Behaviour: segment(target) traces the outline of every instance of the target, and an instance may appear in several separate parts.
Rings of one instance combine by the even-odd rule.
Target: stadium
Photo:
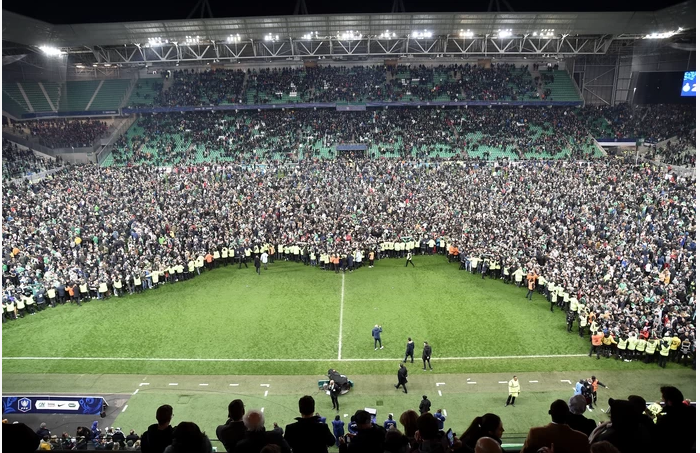
[[[518,1],[490,0],[488,7],[414,3],[327,5],[308,3],[231,6],[207,0],[160,10],[126,0],[106,17],[91,5],[57,14],[53,3],[4,5],[2,92],[2,337],[3,451],[116,450],[155,452],[613,452],[695,452],[696,336],[696,2],[518,6]]]

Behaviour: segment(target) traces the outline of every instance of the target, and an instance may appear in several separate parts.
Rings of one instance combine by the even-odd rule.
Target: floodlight
[[[61,50],[55,47],[49,46],[40,46],[39,49],[49,56],[59,56],[65,53],[61,51]]]
[[[507,30],[499,30],[498,33],[498,37],[501,38],[507,38],[511,36],[512,34],[511,30],[509,29]]]
[[[462,38],[472,38],[474,35],[474,33],[470,30],[465,31],[462,29],[461,28],[459,35]]]

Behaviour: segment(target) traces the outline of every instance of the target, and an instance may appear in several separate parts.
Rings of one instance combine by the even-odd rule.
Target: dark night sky
[[[51,0],[21,1],[14,0],[4,2],[3,8],[10,11],[54,24],[58,24],[185,19],[197,3],[197,0],[122,0],[99,2],[92,0],[59,1]],[[654,11],[683,2],[680,0],[588,0],[584,1],[522,0],[509,0],[510,4],[516,12],[626,11]],[[278,0],[256,1],[209,0],[214,17],[233,17],[287,15],[293,13],[296,0],[282,1]],[[306,5],[310,14],[375,13],[391,11],[393,0],[356,1],[352,0],[345,2],[322,0],[307,0]],[[488,10],[489,0],[452,1],[442,0],[421,1],[417,0],[403,0],[407,12],[483,12]]]

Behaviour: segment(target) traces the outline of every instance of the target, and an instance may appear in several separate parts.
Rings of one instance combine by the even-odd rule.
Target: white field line
[[[266,390],[264,394],[264,397],[267,397],[268,395],[268,391]]]
[[[477,382],[472,381],[468,381],[470,382],[467,382],[467,384],[477,384]]]
[[[364,358],[350,359],[346,358],[336,359],[332,358],[324,359],[314,359],[302,358],[298,359],[288,358],[271,359],[271,358],[260,359],[248,358],[152,358],[108,357],[39,357],[26,356],[22,357],[2,357],[2,360],[62,360],[85,361],[134,361],[157,362],[331,362],[335,361],[348,362],[356,362],[377,361],[381,362],[402,360],[402,358]],[[562,355],[534,355],[512,356],[454,357],[443,357],[436,359],[439,361],[444,360],[448,361],[461,360],[501,360],[524,359],[559,358],[587,357],[587,354],[564,354]]]
[[[133,393],[133,395],[137,394],[139,390],[140,389],[136,389]]]
[[[341,361],[342,345],[343,323],[344,299],[344,289],[345,275],[343,272],[341,283],[341,290],[340,309],[339,328],[338,351],[338,355],[337,359]]]
[[[128,404],[126,405],[125,405],[121,412],[123,413],[128,408]]]
[[[507,381],[498,381],[499,384],[506,384],[509,382]]]
[[[538,383],[538,380],[532,380],[530,381],[528,382],[530,383]]]
[[[442,396],[442,393],[439,389],[438,392],[439,396]]]
[[[199,386],[207,386],[210,384],[206,383],[200,383]]]

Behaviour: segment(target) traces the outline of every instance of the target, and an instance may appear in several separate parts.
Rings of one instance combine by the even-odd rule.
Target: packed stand
[[[537,88],[526,66],[517,67],[509,64],[497,64],[488,69],[475,65],[456,65],[429,67],[421,65],[377,66],[323,66],[304,68],[266,68],[254,70],[214,70],[199,72],[184,70],[173,72],[173,85],[155,96],[154,106],[195,106],[245,103],[256,104],[314,102],[329,103],[359,103],[377,101],[395,102],[408,101],[448,101],[471,100],[491,101],[502,100],[538,100]]]
[[[669,141],[664,145],[660,146],[654,145],[652,152],[652,158],[661,162],[672,165],[679,166],[695,167],[696,161],[696,145],[695,136],[696,130],[694,129],[680,136],[674,141]]]
[[[35,174],[62,166],[62,161],[59,157],[54,159],[49,157],[43,158],[36,155],[30,149],[22,148],[11,142],[4,139],[2,141],[2,179],[5,180]]]
[[[504,157],[524,159],[537,158],[590,158],[599,154],[591,137],[571,108],[540,109],[532,108],[495,110],[486,108],[454,109],[433,108],[419,109],[399,109],[356,112],[338,112],[327,109],[319,109],[244,111],[239,113],[215,112],[196,112],[185,115],[171,114],[144,116],[114,145],[113,164],[121,166],[147,163],[165,166],[209,162],[296,161],[302,158],[334,157],[336,145],[355,142],[367,146],[369,157],[490,159]]]
[[[476,416],[459,437],[445,427],[452,424],[439,408],[435,411],[425,395],[419,407],[420,414],[413,410],[404,411],[396,421],[390,413],[383,423],[377,414],[364,409],[355,411],[347,423],[337,414],[329,424],[313,397],[307,395],[299,399],[298,407],[300,416],[283,428],[276,422],[268,422],[262,409],[248,408],[240,398],[230,402],[225,423],[217,427],[211,438],[194,422],[184,421],[172,427],[173,406],[165,404],[156,409],[155,422],[140,436],[133,431],[127,436],[118,428],[109,428],[102,434],[94,421],[91,428],[79,427],[74,438],[65,432],[60,438],[50,432],[45,423],[35,432],[23,423],[10,424],[3,419],[3,446],[13,451],[60,450],[87,449],[141,451],[152,453],[211,453],[214,435],[228,453],[281,453],[304,452],[328,453],[330,447],[336,447],[342,453],[503,453],[503,435],[508,428],[497,414],[492,413]],[[649,453],[660,451],[687,453],[694,451],[696,410],[676,387],[661,387],[659,400],[648,403],[641,396],[631,395],[626,399],[608,399],[610,421],[597,424],[583,415],[590,398],[578,392],[567,401],[560,399],[553,401],[548,412],[552,423],[530,428],[520,453]],[[587,381],[588,387],[594,382],[594,378]]]
[[[172,73],[172,84],[155,96],[154,105],[159,106],[177,107],[188,106],[203,106],[242,103],[242,95],[245,76],[244,72],[240,70],[220,70],[199,72],[193,70],[179,70]]]
[[[90,119],[85,120],[75,119],[68,120],[64,119],[58,120],[44,120],[22,123],[15,123],[17,131],[22,135],[26,134],[27,138],[37,140],[40,144],[49,148],[68,148],[91,147],[96,139],[104,137],[108,129],[107,123],[103,121]]]
[[[168,173],[149,166],[103,169],[91,166],[73,166],[57,172],[51,180],[29,185],[4,183],[3,224],[4,309],[11,320],[50,305],[123,295],[191,278],[208,269],[238,261],[239,267],[266,250],[300,261],[330,269],[331,259],[347,270],[367,261],[371,251],[379,258],[400,238],[410,237],[417,253],[428,240],[436,241],[470,271],[524,286],[524,275],[535,272],[540,290],[558,307],[578,321],[581,337],[608,335],[615,339],[655,339],[651,352],[654,363],[675,336],[695,348],[695,181],[667,175],[664,169],[607,162],[579,163],[565,161],[501,163],[494,173],[493,163],[436,161],[426,168],[417,161],[369,160],[304,160],[292,167],[269,162],[264,165],[183,165]],[[91,206],[65,219],[55,215],[58,205]],[[218,228],[225,216],[231,229]],[[250,217],[250,209],[267,214]],[[347,225],[354,225],[352,234],[344,233]],[[341,206],[356,206],[347,213]]]
[[[695,129],[696,106],[682,105],[669,105],[665,104],[633,106],[624,103],[613,106],[600,106],[586,107],[579,110],[579,116],[586,126],[596,138],[604,137],[617,139],[626,138],[643,138],[645,142],[653,144],[677,136],[690,136]]]

